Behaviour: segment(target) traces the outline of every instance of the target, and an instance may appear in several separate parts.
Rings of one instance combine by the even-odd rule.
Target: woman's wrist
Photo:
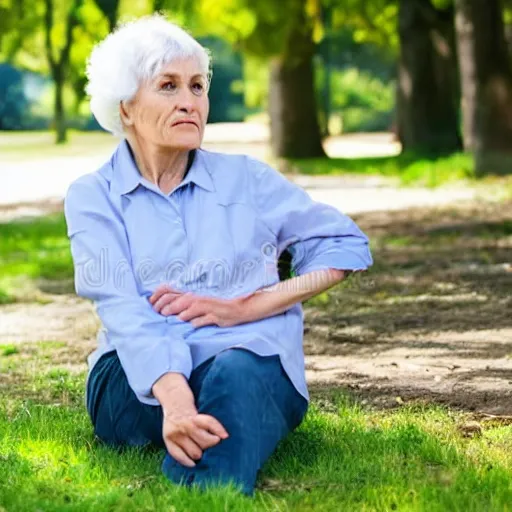
[[[153,394],[163,408],[164,414],[173,413],[177,408],[184,409],[196,412],[194,396],[186,378],[183,374],[175,372],[168,372],[160,377],[155,383],[152,388]]]

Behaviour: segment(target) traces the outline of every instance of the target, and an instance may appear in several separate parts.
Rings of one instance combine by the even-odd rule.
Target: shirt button
[[[271,244],[265,244],[265,246],[263,248],[263,252],[265,255],[270,256],[274,253],[274,246]]]

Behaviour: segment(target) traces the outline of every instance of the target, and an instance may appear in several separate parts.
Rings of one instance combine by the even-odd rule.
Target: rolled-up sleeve
[[[295,275],[301,275],[317,270],[332,268],[348,271],[363,271],[373,264],[368,238],[351,218],[331,206],[312,200],[305,190],[290,181],[274,169],[260,162],[250,159],[251,172],[256,182],[255,194],[259,214],[272,232],[276,235],[278,242],[278,255],[287,248],[292,257],[292,267]]]
[[[65,213],[75,272],[75,288],[78,295],[93,300],[110,342],[116,350],[131,387],[139,397],[152,397],[152,385],[166,372],[180,372],[188,379],[193,368],[190,349],[182,337],[173,335],[165,317],[154,311],[147,298],[139,293],[131,263],[129,244],[123,222],[110,201],[107,187],[96,178],[86,176],[71,185],[65,198]]]

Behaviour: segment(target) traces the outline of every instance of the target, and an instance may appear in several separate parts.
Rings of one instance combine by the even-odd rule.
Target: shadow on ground
[[[369,272],[330,291],[328,295],[314,299],[306,309],[305,351],[307,355],[307,371],[313,394],[318,390],[322,393],[330,387],[348,387],[358,396],[381,406],[393,406],[408,400],[425,400],[446,403],[467,409],[512,415],[512,203],[492,204],[465,204],[456,208],[428,209],[370,213],[355,218],[371,239],[375,265]]]

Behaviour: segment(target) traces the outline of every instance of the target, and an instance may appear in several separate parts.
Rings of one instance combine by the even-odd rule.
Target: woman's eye
[[[172,82],[167,82],[162,85],[162,90],[171,91],[175,91],[176,89],[176,84]]]
[[[203,84],[198,82],[198,83],[193,84],[192,87],[193,92],[197,94],[201,94],[204,90],[204,86]]]

